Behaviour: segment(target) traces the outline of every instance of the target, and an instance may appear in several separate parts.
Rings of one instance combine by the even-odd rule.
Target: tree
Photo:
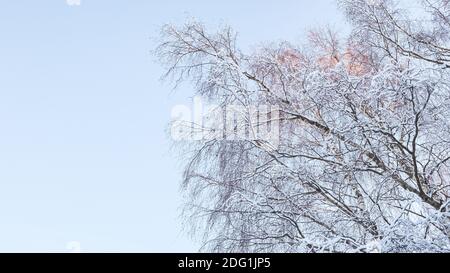
[[[250,117],[254,105],[276,105],[278,113],[263,113],[268,118],[256,123],[279,122],[279,139],[275,145],[266,139],[235,137],[235,131],[216,126],[213,133],[223,137],[184,142],[189,160],[185,170],[183,186],[187,195],[186,214],[192,227],[204,236],[205,250],[228,252],[450,252],[450,68],[450,2],[446,0],[421,0],[423,16],[414,18],[391,0],[343,0],[338,3],[353,26],[352,34],[344,40],[329,28],[310,31],[308,45],[298,46],[286,42],[265,46],[248,55],[238,49],[235,31],[226,27],[214,33],[207,32],[203,24],[193,21],[179,27],[168,25],[162,29],[162,41],[157,50],[160,60],[168,66],[167,76],[178,83],[189,79],[193,81],[197,93],[218,106],[239,105],[244,118],[234,125],[248,131],[253,125]],[[223,112],[218,111],[215,117],[220,117]]]

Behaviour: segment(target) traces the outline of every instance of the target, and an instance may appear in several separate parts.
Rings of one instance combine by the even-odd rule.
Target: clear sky
[[[190,252],[198,250],[199,244],[184,235],[179,217],[181,202],[179,187],[182,164],[170,150],[170,141],[166,132],[172,106],[189,101],[194,92],[187,86],[173,93],[169,84],[160,83],[159,78],[164,71],[149,52],[156,47],[153,38],[158,36],[159,28],[166,23],[180,23],[193,16],[212,28],[220,24],[229,24],[239,32],[239,39],[244,49],[261,42],[285,40],[299,41],[308,27],[328,24],[339,29],[343,22],[334,0],[279,0],[275,1],[245,0],[214,1],[208,0],[169,0],[161,1],[139,0],[81,0],[81,6],[70,6],[63,0],[0,0],[0,252],[66,252],[75,240],[84,252]]]

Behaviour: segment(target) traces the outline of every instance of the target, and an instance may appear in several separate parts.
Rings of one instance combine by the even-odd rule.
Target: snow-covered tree
[[[205,238],[205,250],[225,252],[450,252],[450,0],[421,0],[421,15],[411,14],[399,4],[389,0],[343,0],[338,3],[354,27],[350,36],[342,40],[332,29],[311,30],[307,45],[294,45],[287,42],[262,46],[250,55],[243,52],[237,47],[236,34],[230,27],[212,33],[207,32],[203,24],[193,21],[179,27],[168,25],[162,29],[162,42],[157,51],[161,61],[169,67],[167,75],[176,82],[192,80],[198,94],[218,106],[238,105],[245,109],[243,115],[247,117],[254,105],[276,105],[279,113],[265,113],[267,119],[258,122],[280,122],[277,145],[257,138],[231,138],[234,132],[217,127],[215,133],[223,137],[184,142],[183,153],[188,160],[184,174],[184,188],[187,194],[186,214],[190,225]],[[235,125],[252,129],[251,119],[245,119]]]

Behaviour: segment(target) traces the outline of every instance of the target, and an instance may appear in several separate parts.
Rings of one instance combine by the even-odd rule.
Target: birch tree
[[[226,27],[210,33],[202,23],[191,21],[181,26],[165,25],[162,30],[162,41],[156,52],[167,69],[166,77],[176,83],[190,81],[196,93],[218,106],[239,105],[247,115],[255,105],[275,105],[279,111],[275,118],[279,124],[277,144],[255,138],[229,138],[235,132],[216,128],[221,138],[210,138],[180,143],[187,164],[184,171],[183,186],[187,200],[185,208],[188,223],[204,240],[204,251],[235,252],[450,252],[450,41],[450,2],[446,0],[424,0],[419,2],[423,13],[419,18],[391,0],[341,0],[339,5],[353,27],[352,34],[344,38],[329,28],[310,31],[307,44],[297,45],[286,42],[261,46],[253,52],[245,53],[238,48],[236,31]],[[269,111],[259,123],[275,122],[274,114]],[[244,119],[238,126],[252,128],[251,119]]]

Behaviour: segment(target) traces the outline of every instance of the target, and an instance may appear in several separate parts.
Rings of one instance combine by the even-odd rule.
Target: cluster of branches
[[[308,45],[297,46],[286,42],[262,46],[252,54],[245,54],[236,46],[236,34],[231,28],[224,28],[214,33],[207,32],[203,24],[193,21],[179,27],[168,25],[163,28],[163,40],[157,51],[162,62],[168,66],[168,75],[176,82],[192,80],[198,93],[219,105],[237,104],[245,107],[262,104],[278,105],[280,112],[280,144],[275,148],[270,148],[261,141],[249,139],[230,141],[225,139],[199,141],[185,145],[189,162],[186,166],[183,184],[187,194],[186,212],[191,226],[204,237],[205,250],[225,252],[449,252],[450,246],[450,2],[446,0],[421,0],[421,16],[412,16],[391,0],[342,0],[338,3],[353,26],[352,34],[347,39],[339,39],[335,32],[327,29],[310,31]]]

